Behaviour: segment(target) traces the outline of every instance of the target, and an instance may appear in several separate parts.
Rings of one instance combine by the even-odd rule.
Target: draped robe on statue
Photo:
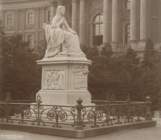
[[[45,57],[52,57],[59,54],[78,55],[84,55],[84,54],[80,48],[80,44],[79,40],[78,35],[77,35],[71,32],[74,32],[69,26],[65,19],[64,21],[60,27],[59,26],[59,22],[63,18],[57,15],[53,18],[51,25],[46,25],[45,30],[45,34],[48,46],[47,44],[47,47]]]

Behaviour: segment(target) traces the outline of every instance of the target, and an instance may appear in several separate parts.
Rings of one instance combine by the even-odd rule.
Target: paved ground
[[[161,118],[159,119],[157,119],[157,126],[152,128],[141,129],[133,130],[126,130],[111,134],[94,137],[86,138],[82,140],[161,140]],[[75,140],[77,139],[69,138],[56,137],[52,136],[42,135],[30,133],[20,132],[14,131],[10,131],[0,130],[0,140]]]

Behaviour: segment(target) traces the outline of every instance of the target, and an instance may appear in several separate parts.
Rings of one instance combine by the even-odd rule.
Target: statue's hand
[[[63,23],[65,20],[65,18],[62,18],[60,22]]]
[[[78,34],[76,32],[72,30],[71,33],[75,35]]]
[[[45,23],[44,22],[42,27],[44,30],[47,24]]]

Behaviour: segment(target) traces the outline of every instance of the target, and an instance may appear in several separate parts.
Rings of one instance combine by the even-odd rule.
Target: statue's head
[[[57,10],[57,14],[64,16],[65,14],[65,6],[58,6]]]

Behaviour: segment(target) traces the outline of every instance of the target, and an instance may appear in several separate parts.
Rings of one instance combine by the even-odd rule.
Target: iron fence
[[[152,120],[151,109],[150,110],[151,103],[151,99],[149,96],[146,98],[146,102],[135,102],[131,101],[129,95],[126,101],[115,101],[113,95],[110,99],[107,95],[107,100],[97,100],[93,101],[93,105],[83,105],[83,100],[79,98],[77,101],[77,105],[52,105],[42,104],[41,97],[38,95],[34,103],[19,103],[21,102],[16,103],[12,101],[10,96],[8,93],[5,102],[0,102],[0,113],[1,111],[0,122],[3,123],[15,123],[29,125],[46,126],[59,128],[69,126],[67,127],[73,128],[77,130],[81,130],[86,127],[90,127],[94,128],[114,125],[118,125],[126,123],[130,123],[137,122],[145,120]]]

